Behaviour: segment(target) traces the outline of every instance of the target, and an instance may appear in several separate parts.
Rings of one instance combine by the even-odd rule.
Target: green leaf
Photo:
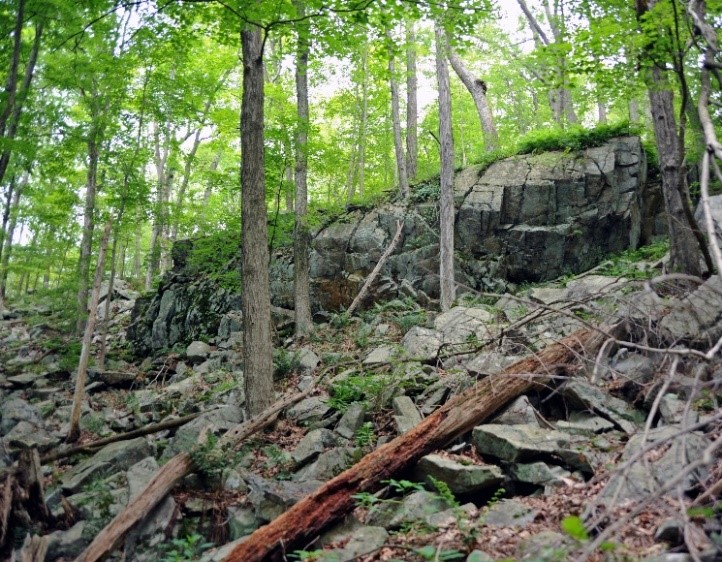
[[[568,516],[562,520],[561,525],[563,531],[573,538],[582,541],[587,541],[589,537],[582,521],[578,516]]]

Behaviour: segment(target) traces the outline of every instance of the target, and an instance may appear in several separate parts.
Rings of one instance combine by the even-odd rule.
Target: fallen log
[[[138,494],[95,538],[87,548],[76,558],[75,562],[94,562],[103,559],[119,545],[126,533],[145,517],[185,477],[197,469],[190,453],[182,452],[175,456],[156,472],[143,491]],[[302,392],[285,397],[257,416],[231,429],[219,440],[218,445],[231,448],[273,422],[281,411],[308,396],[315,390],[314,386]]]
[[[604,330],[582,329],[534,355],[519,361],[503,370],[500,374],[487,377],[434,412],[413,429],[367,455],[356,464],[322,486],[267,525],[257,530],[245,541],[238,545],[224,558],[224,562],[266,562],[286,559],[286,555],[314,538],[328,525],[350,513],[355,506],[354,495],[363,492],[373,492],[386,480],[418,461],[421,457],[443,447],[452,440],[477,426],[520,395],[546,384],[554,377],[574,375],[579,368],[579,356],[593,356],[610,334],[622,328],[620,324]]]

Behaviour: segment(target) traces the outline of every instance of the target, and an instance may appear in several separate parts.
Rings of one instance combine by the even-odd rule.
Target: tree
[[[295,205],[294,250],[294,275],[295,329],[296,335],[304,335],[312,329],[312,321],[310,297],[309,272],[310,231],[307,221],[307,206],[308,202],[307,185],[307,153],[309,122],[308,93],[308,64],[310,40],[308,22],[305,18],[305,0],[294,0],[298,20],[297,27],[296,80],[298,125],[297,125],[295,153],[296,157],[295,174],[295,186],[296,190]]]
[[[391,95],[391,116],[393,131],[395,159],[396,159],[397,176],[400,194],[403,200],[407,200],[409,195],[409,184],[406,166],[402,137],[400,117],[400,106],[398,86],[395,63],[395,55],[393,43],[393,38],[391,32],[387,31],[386,37],[387,37],[389,53],[388,61],[389,84]]]
[[[446,33],[440,20],[436,20],[435,25],[436,69],[439,97],[439,139],[441,150],[440,201],[440,303],[442,311],[449,310],[455,298],[454,253],[454,160],[452,126],[450,83],[447,61],[448,54]]]
[[[243,90],[240,123],[241,143],[242,248],[244,379],[247,415],[251,416],[260,413],[273,402],[273,376],[270,299],[266,212],[264,137],[264,75],[262,30],[257,24],[245,24],[241,32],[243,67]]]
[[[406,79],[407,83],[406,130],[406,162],[407,174],[410,181],[415,181],[417,174],[418,142],[418,109],[416,48],[416,35],[414,23],[411,19],[405,19],[406,43]]]

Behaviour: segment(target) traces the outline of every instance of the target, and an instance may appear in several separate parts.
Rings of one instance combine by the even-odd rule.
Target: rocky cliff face
[[[455,194],[457,205],[456,236],[456,274],[461,290],[501,290],[506,282],[541,281],[591,268],[607,254],[637,246],[649,234],[645,226],[653,222],[655,196],[647,192],[645,155],[638,137],[615,137],[602,146],[572,153],[559,152],[517,156],[497,162],[484,170],[479,166],[467,168],[456,175]],[[410,294],[424,299],[438,295],[438,202],[428,201],[409,205],[387,204],[372,210],[351,212],[315,234],[311,257],[312,296],[316,310],[338,310],[349,305],[394,235],[398,221],[404,221],[402,240],[384,267],[368,299],[374,300]],[[184,271],[184,261],[179,255],[174,268],[162,281],[157,294],[138,302],[129,336],[139,354],[159,350],[190,341],[202,334],[214,335],[218,329],[229,331],[238,316],[226,314],[239,308],[239,297],[206,280],[189,277]],[[289,253],[281,252],[274,256],[271,279],[274,306],[293,309],[293,266]]]

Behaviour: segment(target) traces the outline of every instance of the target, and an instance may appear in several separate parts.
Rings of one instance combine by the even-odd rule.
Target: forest
[[[722,1],[696,0],[7,0],[0,6],[2,90],[0,94],[0,350],[5,364],[0,370],[0,554],[24,560],[102,560],[125,542],[124,560],[148,560],[157,555],[131,527],[169,497],[180,506],[190,473],[220,472],[213,451],[242,450],[260,438],[277,450],[277,464],[302,466],[343,446],[325,433],[302,460],[286,450],[363,405],[360,421],[346,437],[358,445],[352,461],[315,480],[328,482],[284,504],[285,513],[261,518],[238,537],[216,532],[182,533],[166,520],[166,560],[200,559],[201,551],[250,535],[217,560],[285,560],[287,543],[298,560],[450,560],[480,553],[483,532],[466,544],[454,487],[460,477],[429,476],[432,493],[395,478],[471,432],[477,451],[461,463],[484,460],[482,422],[528,395],[532,422],[551,432],[578,420],[562,409],[586,408],[624,434],[620,447],[665,425],[699,437],[696,457],[686,448],[683,478],[696,474],[696,487],[677,488],[684,520],[675,546],[696,561],[720,555],[718,494],[720,487],[718,392],[722,313],[720,227],[722,60],[719,47]],[[353,508],[373,513],[382,481],[386,494],[431,493],[451,504],[456,528],[451,550],[411,540],[335,558],[304,546]],[[97,478],[87,517],[65,499],[82,488],[66,484],[75,467],[46,468],[58,459],[99,451],[99,440],[149,427],[170,443],[156,479],[112,518],[106,483]],[[660,552],[639,538],[603,555],[614,526],[564,504],[558,517],[567,542],[547,557],[498,548],[491,555],[508,559],[637,559]],[[338,383],[343,367],[355,362],[387,381],[423,358],[418,369],[441,379],[460,368],[477,384],[450,385],[435,409],[423,410],[420,399],[428,389],[403,387],[385,397],[386,382],[360,382],[359,372]],[[603,368],[615,373],[603,392],[638,409],[627,417],[558,381],[584,369],[596,385]],[[45,415],[63,420],[42,444],[6,436],[33,417],[13,401],[51,400]],[[175,386],[186,378],[210,393],[210,402],[143,407],[142,386],[166,398],[166,375]],[[500,494],[475,496],[473,509],[503,501],[504,486],[523,495],[540,482],[519,477],[518,458],[501,458]],[[104,520],[72,554],[22,528],[68,534],[78,520]],[[238,425],[216,421],[179,450],[180,426],[234,403]],[[629,349],[657,375],[630,389],[615,370]],[[588,480],[600,468],[591,461],[569,461],[569,446],[528,455],[561,459]],[[325,391],[323,423],[290,414]],[[500,355],[499,366],[471,367],[456,355]],[[628,309],[644,291],[662,299],[639,317]],[[228,521],[238,494],[215,496]],[[60,483],[63,510],[42,495]],[[669,392],[687,407],[666,418]],[[255,464],[242,489],[262,490]],[[514,380],[497,393],[491,372]],[[705,382],[679,391],[677,376]],[[667,474],[655,499],[680,479]],[[110,423],[122,411],[133,412],[133,422]],[[628,522],[651,503],[623,512]],[[534,325],[534,337],[508,343]],[[395,418],[397,438],[383,432]],[[409,395],[413,413],[402,410]]]

